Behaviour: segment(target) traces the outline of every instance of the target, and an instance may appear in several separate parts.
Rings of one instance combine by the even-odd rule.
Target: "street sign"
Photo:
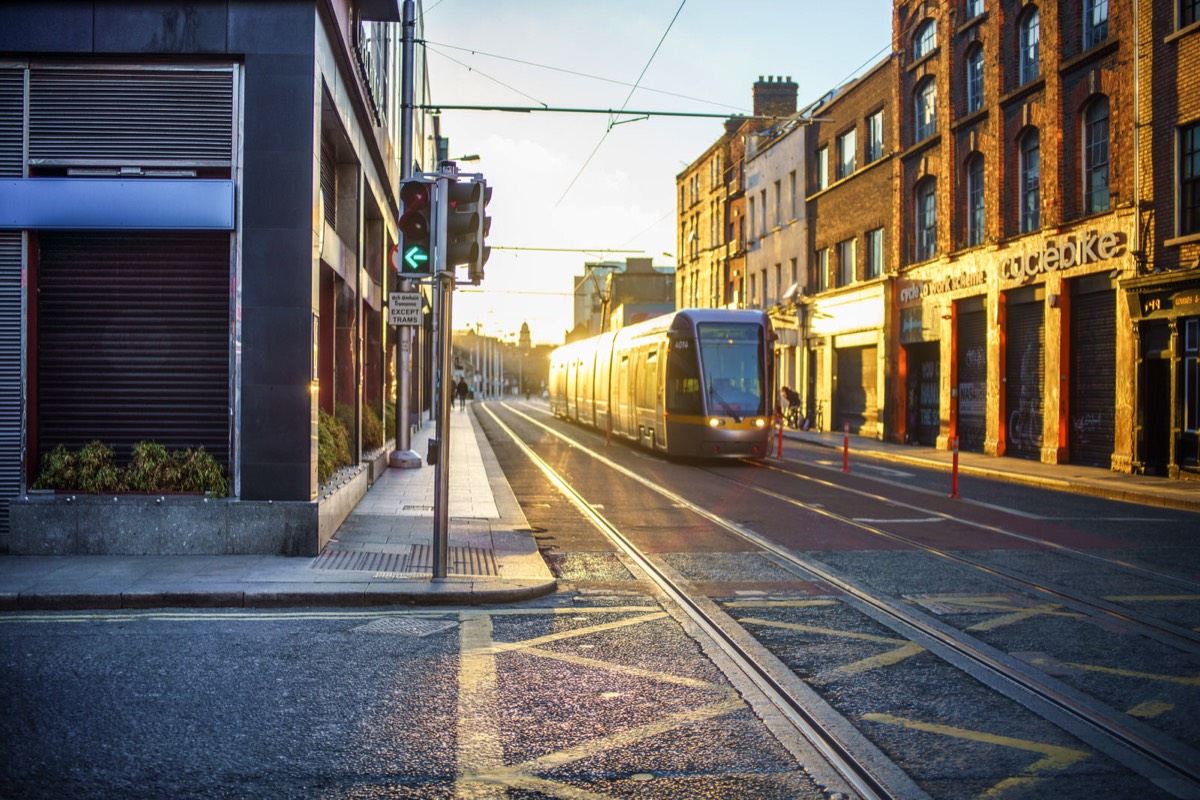
[[[415,292],[394,292],[389,295],[388,301],[389,319],[389,325],[396,326],[404,325],[411,326],[419,326],[423,324],[422,303],[422,298],[420,294]]]

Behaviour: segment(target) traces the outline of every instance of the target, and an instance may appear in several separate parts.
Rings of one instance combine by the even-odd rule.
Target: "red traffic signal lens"
[[[430,184],[416,181],[408,181],[401,186],[399,196],[405,212],[429,208],[431,203]]]

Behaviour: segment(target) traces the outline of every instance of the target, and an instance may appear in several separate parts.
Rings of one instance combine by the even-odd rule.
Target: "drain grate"
[[[416,618],[381,618],[352,629],[352,632],[378,634],[403,635],[421,637],[426,637],[456,627],[457,623],[452,621]]]
[[[407,553],[386,553],[352,550],[328,550],[320,554],[313,562],[313,569],[332,570],[370,571],[379,579],[400,579],[423,573],[433,573],[432,547],[428,545],[410,545]],[[499,572],[494,553],[488,549],[465,547],[449,547],[448,553],[447,573],[453,575],[478,576],[498,576]]]
[[[404,571],[408,553],[387,553],[363,551],[327,550],[319,555],[313,564],[313,568],[325,570],[347,570],[381,572],[397,572]]]

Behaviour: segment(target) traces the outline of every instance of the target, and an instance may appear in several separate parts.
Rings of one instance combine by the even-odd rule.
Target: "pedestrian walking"
[[[470,389],[464,378],[461,377],[456,387],[456,394],[458,398],[460,411],[465,409],[466,400]]]

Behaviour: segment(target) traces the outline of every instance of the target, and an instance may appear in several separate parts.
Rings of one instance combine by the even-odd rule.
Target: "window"
[[[797,219],[797,176],[794,170],[789,173],[790,210],[789,213],[789,218],[793,220]]]
[[[847,177],[855,171],[856,143],[856,131],[852,129],[837,138],[837,153],[838,157],[837,172],[837,178],[841,179]]]
[[[751,307],[758,307],[757,290],[757,276],[753,274],[749,275],[748,299]]]
[[[760,227],[759,232],[761,237],[766,235],[767,227],[767,196],[766,191],[764,188],[760,193],[760,208],[761,212],[760,217]]]
[[[865,162],[869,164],[882,157],[883,153],[883,139],[884,135],[883,122],[883,111],[881,110],[867,118],[867,140],[865,144]]]
[[[790,265],[790,286],[798,286],[797,259],[793,257],[790,260],[789,267]]]
[[[1192,318],[1184,321],[1184,350],[1183,354],[1185,429],[1192,434],[1200,430],[1200,319]]]
[[[921,24],[914,37],[913,52],[913,61],[920,59],[931,53],[936,46],[936,24],[935,20],[930,19]]]
[[[1200,0],[1180,0],[1178,19],[1178,27],[1183,28],[1200,21]]]
[[[1084,181],[1084,214],[1093,214],[1108,210],[1110,206],[1109,173],[1109,103],[1106,97],[1100,96],[1088,105],[1084,117],[1083,177]]]
[[[774,181],[774,207],[773,224],[775,228],[781,227],[781,207],[782,203],[781,192],[781,181]]]
[[[1194,123],[1180,130],[1179,234],[1184,235],[1200,233],[1200,123]]]
[[[1020,191],[1020,232],[1028,232],[1036,230],[1040,227],[1040,160],[1039,137],[1037,130],[1031,130],[1020,141],[1019,167]]]
[[[915,244],[914,253],[916,261],[923,261],[933,257],[936,251],[937,216],[936,211],[936,180],[931,177],[925,179],[918,183],[915,192],[915,205],[916,209],[915,228]]]
[[[748,198],[748,204],[747,208],[748,212],[748,224],[751,236],[754,236],[756,214],[755,201],[752,196]]]
[[[1038,77],[1040,73],[1039,53],[1040,31],[1040,16],[1037,9],[1033,8],[1022,18],[1019,24],[1019,74],[1021,84],[1026,83]]]
[[[970,156],[967,162],[966,172],[967,210],[967,246],[972,247],[983,244],[985,224],[984,185],[984,162],[981,154],[975,153]]]
[[[969,20],[974,18],[983,13],[984,7],[983,0],[966,0],[966,19]]]
[[[774,267],[774,301],[779,302],[783,301],[782,293],[784,288],[782,285],[782,265],[777,263]]]
[[[966,94],[966,110],[968,114],[979,110],[983,104],[983,78],[984,62],[982,46],[975,46],[967,53],[966,60],[965,76]]]
[[[1108,31],[1108,0],[1084,0],[1084,17],[1083,22],[1084,46],[1085,50],[1106,40]]]
[[[928,77],[917,87],[914,106],[915,124],[915,135],[914,142],[918,142],[934,134],[936,126],[936,85],[933,77]]]
[[[815,166],[816,172],[816,176],[815,184],[818,191],[825,189],[828,185],[828,147],[821,147],[818,152]]]
[[[865,236],[866,242],[866,258],[864,279],[868,280],[880,277],[883,273],[883,261],[884,257],[883,250],[883,228],[877,228],[867,232]]]
[[[815,277],[815,288],[816,292],[824,292],[828,287],[828,262],[829,252],[828,248],[824,248],[817,251],[814,261]]]
[[[856,256],[856,243],[854,239],[850,239],[837,244],[839,262],[838,267],[838,286],[842,287],[851,285],[855,280]]]

